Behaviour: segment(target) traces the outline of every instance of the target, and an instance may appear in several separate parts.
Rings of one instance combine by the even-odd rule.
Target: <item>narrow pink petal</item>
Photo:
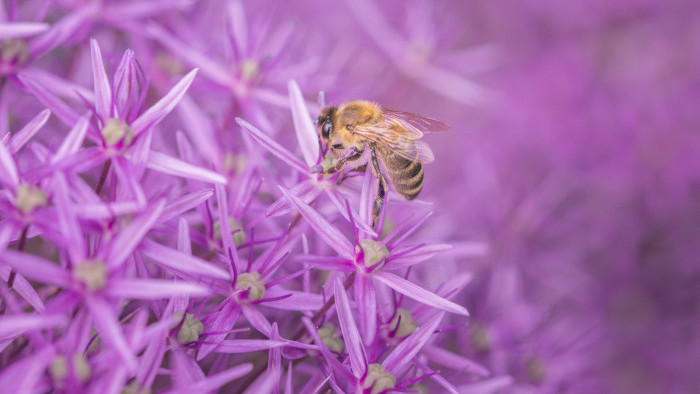
[[[257,379],[254,382],[250,387],[243,392],[243,394],[268,394],[272,393],[278,383],[278,380],[275,380],[275,377],[267,373],[262,375]]]
[[[344,202],[345,200],[336,189],[325,189],[327,195],[328,195],[332,202],[344,218],[349,221],[350,219],[348,212],[347,206]],[[377,233],[366,223],[371,223],[371,221],[365,221],[351,208],[350,210],[354,223],[367,234],[372,237],[377,237]]]
[[[188,255],[192,255],[191,246],[191,240],[189,231],[189,227],[188,223],[186,219],[181,216],[178,225],[178,238],[177,247],[179,252]]]
[[[198,70],[194,69],[186,75],[163,97],[155,104],[133,121],[131,125],[134,131],[135,135],[137,135],[160,122],[165,116],[171,112],[186,92],[196,76]]]
[[[22,298],[38,312],[42,312],[46,309],[40,296],[36,292],[33,286],[20,274],[16,272],[13,288]],[[0,266],[0,279],[7,281],[11,272],[11,268],[6,266]]]
[[[161,216],[158,222],[165,222],[179,216],[203,203],[210,198],[214,193],[213,188],[206,188],[176,198],[172,200],[165,206]]]
[[[259,339],[243,340],[237,340],[226,340],[222,341],[215,351],[218,353],[245,353],[272,349],[287,345],[287,341],[275,340],[263,340]]]
[[[8,150],[5,144],[0,143],[0,181],[12,189],[14,189],[19,186],[19,177],[16,166],[15,162],[11,154]]]
[[[7,23],[0,23],[0,40],[32,36],[47,30],[49,25],[42,23],[18,22],[11,22]]]
[[[476,362],[450,352],[444,349],[431,345],[424,345],[422,353],[434,362],[450,368],[460,370],[482,376],[489,376],[490,374],[489,370],[485,367]]]
[[[305,203],[309,204],[319,196],[322,190],[310,180],[305,180],[293,186],[289,191],[303,200]],[[274,217],[286,214],[294,210],[294,208],[286,197],[283,196],[269,206],[265,213],[266,217]]]
[[[134,372],[137,366],[137,362],[135,357],[124,336],[119,323],[115,317],[111,306],[102,299],[94,297],[86,297],[85,302],[89,309],[93,317],[94,323],[97,327],[103,339],[102,343],[111,348],[119,355],[128,370]]]
[[[58,326],[65,326],[68,322],[66,316],[59,315],[47,316],[36,314],[23,314],[9,315],[5,314],[1,320],[0,318],[0,338],[13,337],[18,335],[27,331],[41,329],[52,328]]]
[[[77,123],[80,118],[79,114],[53,94],[51,93],[33,79],[26,75],[19,73],[18,78],[29,91],[33,95],[44,105],[50,109],[63,123],[71,127]]]
[[[178,112],[183,123],[185,129],[202,157],[210,163],[216,165],[221,164],[221,144],[217,141],[212,122],[189,96],[184,96],[178,107]]]
[[[109,295],[117,298],[138,299],[159,299],[168,298],[175,295],[186,295],[194,297],[208,296],[210,292],[207,287],[195,283],[183,282],[177,282],[170,280],[146,279],[111,279],[108,284],[107,291]]]
[[[178,159],[169,156],[159,152],[151,151],[148,158],[147,167],[153,170],[172,175],[179,176],[186,178],[198,180],[210,183],[226,185],[227,180],[224,176],[210,170],[195,166]]]
[[[369,277],[362,275],[357,275],[355,279],[354,287],[360,326],[362,332],[362,336],[365,346],[369,347],[373,342],[375,337],[377,326],[377,308],[375,290],[372,281]]]
[[[87,132],[91,115],[88,113],[82,117],[70,131],[63,141],[61,145],[52,158],[50,163],[54,164],[65,157],[78,151],[82,145]]]
[[[305,103],[302,93],[296,81],[292,80],[288,82],[289,95],[291,107],[292,116],[296,134],[304,159],[309,167],[315,165],[319,157],[319,137],[308,110]]]
[[[70,287],[72,282],[72,277],[69,271],[61,268],[56,264],[37,256],[5,249],[0,255],[0,263],[6,264],[26,277],[32,280],[47,284],[51,284],[66,288]]]
[[[83,4],[70,13],[51,25],[50,29],[39,36],[31,40],[29,44],[29,51],[33,59],[41,56],[57,46],[62,44],[67,40],[73,36],[78,29],[85,27],[86,23],[100,11],[101,4],[94,2]]]
[[[288,364],[288,368],[286,378],[285,385],[284,394],[293,394],[293,363],[290,361]]]
[[[142,205],[132,201],[123,201],[125,202],[103,203],[83,203],[78,206],[71,207],[75,216],[84,219],[91,219],[96,220],[113,218],[116,216],[121,216],[135,213],[142,209]]]
[[[264,148],[266,149],[276,156],[286,164],[304,174],[309,174],[309,167],[301,161],[293,154],[278,144],[270,137],[266,135],[261,131],[246,121],[240,118],[236,118],[236,122],[256,141]]]
[[[237,379],[248,374],[253,369],[253,365],[249,363],[239,365],[222,372],[208,376],[204,379],[193,384],[188,387],[180,387],[174,391],[176,392],[181,393],[202,393],[216,391],[222,386],[233,380]]]
[[[47,90],[61,98],[75,102],[88,103],[95,103],[94,90],[85,88],[81,85],[69,80],[64,79],[54,73],[33,67],[22,68],[21,75],[29,78]]]
[[[98,116],[104,121],[114,116],[111,89],[102,58],[101,52],[96,40],[91,38],[90,42],[93,78],[93,82],[95,95],[95,109]]]
[[[121,265],[133,252],[136,247],[140,242],[156,221],[160,214],[165,204],[165,200],[160,200],[147,209],[146,213],[135,219],[115,238],[111,244],[106,257],[106,262],[113,269]]]
[[[227,27],[232,40],[234,53],[238,56],[239,61],[248,56],[249,56],[248,45],[248,25],[243,3],[240,1],[233,1],[228,3],[226,10],[226,17]]]
[[[357,380],[353,375],[349,373],[345,366],[339,362],[322,341],[318,334],[317,329],[313,324],[308,317],[302,317],[302,322],[313,339],[318,346],[321,353],[326,361],[334,372],[342,379],[346,381],[353,381]]]
[[[20,130],[13,135],[8,145],[12,153],[16,153],[42,128],[49,118],[51,113],[49,109],[44,109]]]
[[[459,386],[458,391],[463,394],[489,394],[497,392],[500,392],[506,388],[513,386],[515,384],[515,380],[512,376],[506,375],[501,375],[488,379]]]
[[[272,302],[263,303],[266,307],[284,310],[301,311],[315,311],[321,308],[324,302],[322,296],[318,294],[304,292],[284,289],[279,286],[275,286],[266,290],[265,297],[268,298],[272,298],[284,296],[290,294],[291,296]]]
[[[229,266],[229,270],[233,276],[233,269],[232,264],[238,269],[242,269],[241,263],[239,261],[237,251],[233,239],[229,221],[228,200],[225,187],[220,185],[215,185],[215,190],[217,199],[218,213],[220,228],[221,238],[224,250],[228,258],[229,252],[233,260]]]
[[[390,259],[385,266],[384,269],[389,270],[393,270],[401,268],[406,268],[422,262],[431,258],[437,254],[453,248],[453,246],[449,244],[436,244],[434,245],[429,245],[421,247],[394,259]],[[407,247],[402,247],[392,250],[392,254],[396,255],[406,250],[413,248],[415,246],[405,246]]]
[[[263,334],[269,337],[271,336],[272,326],[265,316],[254,306],[248,305],[243,305],[241,308],[244,315],[250,324],[252,326],[257,330]]]
[[[212,322],[208,321],[205,324],[205,333],[215,332],[223,334],[206,335],[206,343],[201,346],[197,354],[196,360],[198,361],[202,359],[214,350],[224,339],[229,334],[224,334],[232,329],[241,313],[241,310],[238,304],[229,300],[224,302],[220,312],[216,314]]]
[[[344,340],[348,353],[352,370],[355,377],[359,378],[364,375],[367,367],[367,356],[357,327],[355,324],[350,307],[349,301],[343,285],[339,278],[336,278],[334,289],[335,300],[337,313],[341,328]]]
[[[82,232],[75,214],[72,208],[69,197],[69,189],[66,181],[65,176],[62,172],[57,172],[54,176],[54,199],[57,210],[59,226],[63,237],[67,243],[66,248],[73,264],[81,263],[85,259],[85,255],[87,250]]]
[[[0,386],[3,392],[16,394],[29,394],[44,390],[40,390],[39,383],[45,373],[47,367],[53,359],[56,351],[53,346],[44,346],[39,348],[32,354],[3,368],[0,372]]]
[[[400,375],[411,362],[416,355],[431,337],[443,318],[445,312],[440,312],[437,316],[428,323],[421,326],[408,337],[403,340],[386,358],[381,364],[384,366],[396,376]]]
[[[178,54],[180,58],[194,66],[199,68],[206,77],[214,82],[227,87],[231,86],[234,82],[232,73],[205,55],[193,49],[191,45],[188,45],[178,40],[168,32],[156,24],[148,24],[145,29],[147,33],[169,49],[173,53]]]
[[[361,221],[364,223],[372,223],[372,210],[375,192],[373,188],[374,182],[373,183],[374,176],[372,171],[365,171],[363,179],[362,190],[360,200],[359,214],[363,220]]]
[[[231,276],[228,272],[209,262],[194,256],[187,255],[178,251],[156,243],[150,240],[145,240],[141,245],[140,249],[144,254],[148,258],[158,265],[170,270],[195,276],[204,276],[226,280],[231,280]]]
[[[373,275],[373,277],[396,291],[419,302],[445,311],[467,316],[470,315],[464,307],[447,300],[431,292],[426,290],[403,278],[391,273],[385,272],[378,272]]]
[[[309,224],[326,243],[332,248],[338,252],[340,256],[353,260],[353,254],[354,250],[352,245],[343,234],[333,226],[321,215],[298,197],[292,194],[286,189],[279,185],[280,190],[291,202],[302,216],[306,219]]]

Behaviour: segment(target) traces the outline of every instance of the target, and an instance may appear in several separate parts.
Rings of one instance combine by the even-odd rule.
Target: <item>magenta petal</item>
[[[105,344],[110,347],[120,356],[128,371],[135,371],[137,364],[136,359],[121,330],[121,326],[115,317],[111,306],[102,299],[93,297],[86,297],[85,302],[89,309],[94,319],[94,323],[99,330]]]
[[[28,278],[43,283],[56,285],[60,287],[67,288],[71,286],[72,278],[70,272],[61,268],[56,264],[40,257],[31,255],[24,253],[9,250],[5,250],[0,255],[0,262],[4,263]]]
[[[216,166],[221,164],[221,147],[216,137],[211,120],[210,120],[190,97],[186,95],[182,99],[178,108],[178,112],[184,124],[184,128],[196,147],[202,157],[210,163]]]
[[[355,294],[355,298],[359,315],[359,320],[363,341],[366,346],[371,346],[375,337],[377,326],[377,307],[375,291],[371,278],[363,275],[356,275],[354,286]]]
[[[308,204],[315,200],[321,194],[321,189],[314,184],[312,180],[307,180],[296,184],[289,191],[295,195],[300,197],[304,202]],[[265,212],[265,216],[272,217],[279,216],[290,212],[294,209],[289,200],[283,196],[269,206]]]
[[[265,316],[259,311],[256,307],[248,305],[242,305],[241,308],[244,315],[250,324],[252,326],[257,330],[263,334],[269,337],[271,336],[272,326]]]
[[[63,123],[72,127],[77,123],[80,118],[79,114],[53,94],[51,93],[33,79],[28,76],[23,74],[19,74],[18,78],[33,95],[43,104],[50,109],[52,113],[56,115]]]
[[[107,291],[111,296],[119,298],[136,299],[159,299],[168,298],[175,295],[186,295],[196,297],[209,295],[210,292],[207,287],[195,283],[183,282],[178,282],[170,280],[146,279],[111,279],[108,284]]]
[[[95,14],[100,11],[101,3],[83,3],[72,12],[52,24],[49,30],[31,40],[29,47],[30,54],[35,58],[41,56],[57,46],[62,44],[74,35],[77,30],[84,27]]]
[[[122,264],[133,252],[136,247],[142,240],[145,235],[158,218],[165,204],[165,200],[161,200],[149,207],[145,213],[131,222],[114,240],[111,244],[106,258],[107,262],[113,269]]]
[[[194,256],[187,255],[178,251],[156,243],[150,240],[145,240],[142,244],[140,250],[156,264],[170,270],[195,276],[204,276],[226,280],[231,280],[230,274],[226,271],[209,262]]]
[[[159,222],[165,222],[179,216],[203,203],[215,193],[212,188],[206,188],[201,190],[197,191],[172,199],[164,208],[160,218],[159,217]]]
[[[445,313],[441,312],[431,320],[429,324],[424,324],[401,342],[386,358],[382,363],[384,366],[396,376],[400,375],[430,338],[440,323]]]
[[[284,289],[279,286],[275,286],[266,290],[266,298],[275,298],[291,294],[291,296],[271,302],[260,304],[266,307],[284,310],[301,311],[315,311],[321,308],[323,304],[323,299],[320,294],[309,293]]]
[[[42,23],[18,22],[0,23],[0,40],[32,36],[47,30],[49,25]]]
[[[91,115],[88,113],[81,118],[69,132],[59,148],[51,159],[52,165],[67,156],[75,153],[80,149],[82,145],[87,132]]]
[[[453,246],[448,244],[438,244],[434,245],[423,246],[394,259],[390,257],[385,265],[384,269],[388,270],[392,270],[409,267],[422,262],[431,258],[437,254],[453,248]],[[404,247],[399,247],[392,250],[392,255],[396,255],[404,251],[412,249],[415,246],[408,246]]]
[[[27,331],[41,329],[52,328],[58,326],[65,326],[68,322],[67,317],[60,315],[47,316],[38,314],[21,314],[9,315],[5,314],[1,320],[0,318],[0,339],[4,338],[17,336]]]
[[[135,136],[160,122],[164,117],[172,111],[179,101],[184,95],[196,76],[198,70],[194,69],[182,78],[166,95],[131,123]]]
[[[288,84],[289,95],[293,120],[297,138],[304,158],[308,166],[313,166],[317,162],[319,155],[319,151],[318,134],[313,123],[300,89],[295,80],[291,80]]]
[[[9,146],[12,153],[16,153],[39,131],[47,121],[51,113],[49,109],[44,109],[20,130],[13,135],[9,143]]]
[[[55,189],[54,198],[56,205],[58,216],[58,220],[62,236],[67,242],[66,248],[73,264],[81,263],[85,258],[86,249],[83,234],[76,216],[69,201],[69,189],[64,174],[59,172],[54,175],[54,185]]]
[[[228,201],[226,190],[224,186],[219,185],[215,185],[215,190],[217,199],[218,213],[222,243],[227,256],[229,255],[229,250],[233,261],[230,261],[229,270],[233,272],[233,268],[231,265],[238,268],[242,268],[238,259],[238,255],[236,249],[231,232],[229,220]]]
[[[222,386],[233,380],[237,379],[249,373],[253,369],[253,365],[249,363],[246,363],[209,376],[204,379],[193,384],[188,387],[180,387],[174,392],[183,393],[202,393],[216,391]]]
[[[373,275],[374,278],[400,293],[417,301],[433,307],[453,313],[468,316],[469,314],[465,308],[459,305],[445,299],[437,295],[418,286],[413,283],[394,274],[386,272],[378,272]]]
[[[297,197],[281,186],[279,187],[283,194],[284,194],[322,239],[332,248],[338,252],[340,256],[353,260],[353,246],[341,233],[316,211]]]
[[[475,362],[441,348],[431,345],[424,345],[422,353],[434,362],[449,368],[460,370],[482,376],[489,376],[490,374],[489,370],[485,367]]]
[[[309,174],[309,167],[298,159],[298,158],[277,143],[258,129],[246,121],[240,118],[236,118],[236,122],[254,139],[263,147],[276,156],[285,163],[303,174]]]
[[[280,340],[263,340],[259,339],[241,340],[237,340],[223,340],[216,349],[215,352],[220,353],[245,353],[272,349],[287,345],[287,342]]]
[[[488,394],[498,392],[503,392],[504,389],[514,385],[516,381],[512,376],[506,375],[501,375],[488,379],[459,386],[458,391],[464,394]]]
[[[343,285],[339,278],[336,278],[334,289],[337,313],[349,357],[352,370],[355,377],[359,378],[364,375],[367,367],[367,356],[357,327],[355,324],[350,307],[349,301]]]
[[[336,189],[325,189],[326,193],[332,202],[341,214],[346,220],[350,221],[350,217],[348,213],[347,205],[345,204],[345,200]],[[361,216],[354,212],[351,207],[350,212],[352,215],[352,220],[357,227],[358,227],[371,237],[377,237],[377,233],[366,223],[371,223],[371,219],[368,221],[363,220]]]
[[[198,361],[202,359],[215,349],[224,339],[228,334],[218,334],[219,333],[225,333],[231,330],[235,324],[241,312],[239,305],[229,299],[223,302],[220,312],[215,315],[213,321],[207,321],[205,324],[205,333],[212,332],[216,332],[216,334],[210,334],[206,336],[206,343],[201,346],[197,354],[196,358]]]
[[[226,184],[227,180],[224,176],[210,170],[195,166],[186,162],[158,152],[152,151],[148,155],[147,168],[167,174],[174,175],[216,184]]]
[[[38,312],[43,312],[46,308],[41,298],[30,283],[20,274],[16,272],[13,288],[22,298]],[[7,281],[11,271],[10,267],[4,266],[0,266],[0,279]]]
[[[100,119],[104,122],[108,119],[115,116],[113,112],[112,97],[111,89],[102,58],[101,52],[96,40],[91,38],[90,42],[92,65],[94,91],[95,93],[95,109]]]
[[[15,162],[11,154],[5,145],[0,143],[0,181],[12,189],[15,189],[19,184],[19,177],[15,163]]]
[[[318,346],[320,351],[334,372],[347,381],[356,381],[357,379],[351,374],[348,371],[336,358],[325,345],[319,336],[316,328],[308,317],[302,317],[302,322],[305,326],[307,330],[314,340],[314,341]]]

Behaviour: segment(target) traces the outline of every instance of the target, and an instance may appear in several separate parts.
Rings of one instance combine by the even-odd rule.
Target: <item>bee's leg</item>
[[[338,160],[334,166],[329,169],[326,173],[329,174],[333,174],[341,170],[348,161],[352,161],[356,160],[360,158],[364,152],[356,149],[352,147],[352,153]]]
[[[386,181],[384,176],[380,168],[375,150],[373,147],[371,150],[371,159],[373,167],[378,178],[378,186],[374,204],[373,209],[373,214],[372,227],[375,228],[378,222],[381,215],[384,203],[386,192]]]

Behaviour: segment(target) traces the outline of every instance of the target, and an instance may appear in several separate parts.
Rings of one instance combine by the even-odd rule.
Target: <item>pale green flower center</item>
[[[241,155],[229,153],[224,156],[223,164],[224,170],[228,173],[240,174],[246,167],[247,165],[247,159],[245,155]]]
[[[409,311],[402,308],[398,308],[396,313],[394,317],[391,321],[389,327],[389,332],[392,333],[394,338],[399,338],[399,339],[407,337],[413,333],[418,327],[417,323],[412,319],[412,315]]]
[[[528,378],[532,383],[539,384],[544,380],[546,372],[545,365],[538,357],[532,357],[527,359],[525,363],[525,370]]]
[[[94,291],[102,289],[105,286],[107,278],[107,269],[104,263],[98,260],[87,260],[75,266],[73,270],[73,275],[74,279],[80,282],[88,289]]]
[[[63,355],[59,355],[54,358],[49,367],[49,373],[55,382],[62,382],[68,377],[69,371],[68,359]],[[72,359],[72,369],[75,376],[80,382],[85,382],[91,377],[91,369],[84,355],[80,353],[75,353]]]
[[[229,216],[228,218],[229,228],[232,233],[235,231],[233,238],[234,242],[237,247],[245,243],[246,239],[246,235],[242,228],[242,225],[233,217]],[[221,240],[221,222],[218,220],[216,220],[213,225],[213,235],[216,240]]]
[[[29,57],[29,53],[27,45],[25,41],[21,39],[8,39],[1,42],[0,45],[0,56],[4,63],[10,63],[21,64],[27,61]]]
[[[47,205],[47,196],[41,189],[35,186],[24,183],[19,186],[16,191],[16,207],[22,212],[26,214],[33,212],[38,207],[42,207]]]
[[[244,291],[248,291],[248,295],[247,299],[250,301],[259,301],[264,297],[266,288],[265,287],[265,281],[260,279],[260,274],[257,272],[251,272],[238,275],[235,286],[235,290],[242,292]]]
[[[244,59],[240,64],[240,69],[241,77],[243,81],[250,81],[258,75],[260,71],[259,64],[256,60],[252,59]]]
[[[334,167],[337,161],[337,159],[331,155],[329,154],[330,155],[326,155],[320,163],[323,169],[324,173],[328,171],[330,168]]]
[[[364,256],[364,265],[367,267],[372,267],[378,264],[384,260],[389,256],[389,252],[387,248],[381,243],[370,239],[366,239],[359,242],[362,249]]]
[[[182,321],[182,325],[181,326],[177,334],[177,343],[184,344],[196,341],[203,331],[203,323],[192,314],[186,314],[184,322],[182,320],[183,316],[183,311],[178,311],[172,315],[172,324],[171,328],[175,328]]]
[[[382,365],[374,363],[368,366],[367,375],[364,380],[363,387],[366,391],[371,388],[371,394],[377,394],[389,389],[395,388],[396,380],[393,374],[387,371]]]
[[[138,381],[134,380],[122,389],[121,394],[150,394],[152,390],[148,387],[142,387]]]
[[[105,123],[102,129],[102,135],[107,146],[113,146],[122,141],[124,146],[128,146],[133,141],[134,135],[133,129],[125,122],[119,119],[113,118],[109,118]]]
[[[337,333],[337,328],[332,324],[326,321],[318,331],[319,336],[322,341],[327,348],[335,352],[342,353],[344,348],[344,344],[342,340]]]

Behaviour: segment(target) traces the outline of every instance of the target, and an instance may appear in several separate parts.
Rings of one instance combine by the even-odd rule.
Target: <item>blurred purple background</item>
[[[473,315],[467,326],[450,333],[453,347],[488,367],[495,376],[510,375],[515,379],[503,392],[618,392],[622,393],[699,392],[700,261],[700,2],[672,0],[562,2],[552,0],[492,1],[266,1],[244,2],[249,53],[230,54],[222,1],[177,2],[177,9],[150,16],[147,21],[104,13],[93,25],[87,25],[51,56],[34,62],[86,87],[92,86],[87,38],[96,37],[103,49],[106,64],[113,69],[125,48],[133,48],[157,92],[166,90],[174,76],[200,65],[185,52],[191,48],[248,79],[244,89],[233,94],[202,70],[188,93],[215,120],[222,143],[236,146],[240,132],[232,117],[271,122],[277,141],[293,150],[297,146],[286,102],[287,80],[295,79],[311,104],[322,89],[331,104],[358,98],[374,100],[388,108],[420,113],[449,122],[452,131],[426,137],[438,159],[427,167],[422,199],[433,202],[435,214],[420,233],[428,241],[452,242],[458,247],[437,270],[425,265],[415,271],[436,284],[458,271],[474,272],[474,280],[460,300]],[[472,242],[487,242],[490,251],[484,258],[465,258]],[[79,7],[83,2],[60,0],[47,19]],[[23,125],[39,106],[27,96],[27,120],[14,114],[10,125]],[[19,14],[29,21],[37,8],[25,7]],[[180,41],[169,48],[164,33]]]

